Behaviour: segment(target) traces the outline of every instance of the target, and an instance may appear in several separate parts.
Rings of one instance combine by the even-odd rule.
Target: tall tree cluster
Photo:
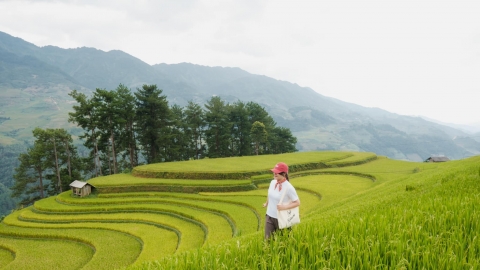
[[[73,144],[71,135],[62,129],[35,129],[33,133],[35,141],[32,147],[19,157],[20,164],[16,170],[12,197],[19,196],[23,198],[21,203],[28,204],[40,198],[66,190],[72,180],[117,173],[130,170],[139,164],[197,159],[284,153],[296,151],[296,139],[287,128],[277,127],[275,122],[260,104],[252,102],[245,103],[240,101],[230,104],[215,95],[203,107],[191,101],[183,108],[177,105],[169,106],[167,98],[156,85],[144,85],[134,93],[121,83],[115,90],[96,89],[91,97],[74,90],[69,95],[77,101],[69,115],[69,121],[84,129],[80,137],[88,151],[88,157],[80,158]]]
[[[276,126],[275,120],[259,104],[252,102],[245,103],[240,101],[229,104],[216,95],[207,101],[204,107],[191,101],[184,108],[177,105],[170,106],[162,90],[155,85],[144,85],[133,94],[122,84],[115,90],[96,89],[91,99],[76,91],[69,93],[77,102],[69,116],[69,120],[83,128],[84,134],[80,137],[85,140],[85,146],[91,149],[90,158],[93,171],[92,175],[112,174],[131,169],[140,163],[150,163],[199,159],[207,157],[211,158],[294,152],[296,141],[289,129]]]
[[[24,205],[28,205],[39,199],[62,192],[69,188],[69,184],[75,179],[81,178],[83,165],[81,159],[78,155],[71,136],[65,129],[45,129],[37,128],[33,130],[33,135],[35,139],[33,146],[28,149],[26,153],[20,154],[19,158],[20,164],[15,170],[14,178],[15,182],[12,188],[12,197],[16,198],[20,198],[19,203]]]

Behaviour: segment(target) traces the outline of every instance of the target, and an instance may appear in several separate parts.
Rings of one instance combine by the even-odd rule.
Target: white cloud
[[[13,1],[0,1],[0,30],[40,46],[51,45],[67,48],[86,46],[106,50],[122,50],[150,64],[189,62],[203,65],[240,67],[252,73],[260,74],[310,87],[322,94],[364,106],[377,107],[401,114],[426,116],[448,122],[463,123],[480,122],[480,116],[476,111],[480,91],[480,2],[463,0],[430,1],[426,0],[358,1],[323,1],[243,0],[115,1]]]

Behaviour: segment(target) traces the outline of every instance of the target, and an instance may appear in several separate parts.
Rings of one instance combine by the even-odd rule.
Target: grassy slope
[[[344,159],[353,155],[349,152],[303,152],[301,153],[294,153],[274,155],[266,155],[254,156],[246,158],[242,157],[237,157],[213,159],[205,159],[186,162],[160,163],[152,164],[137,167],[134,169],[141,171],[145,170],[152,171],[166,171],[171,172],[180,171],[203,172],[236,172],[240,171],[247,172],[251,171],[268,170],[272,168],[276,163],[281,161],[290,165],[314,162],[324,162],[339,159]],[[358,153],[358,155],[368,154],[370,153]]]
[[[194,194],[163,192],[109,193],[83,198],[71,197],[71,191],[36,202],[34,206],[19,211],[7,217],[3,222],[5,226],[0,229],[0,234],[5,238],[15,236],[27,239],[21,243],[17,242],[8,246],[1,246],[3,255],[0,263],[4,265],[15,265],[19,263],[10,257],[29,249],[27,242],[37,243],[36,237],[59,239],[67,239],[81,245],[87,244],[95,248],[95,257],[78,258],[87,267],[103,267],[96,258],[104,258],[113,255],[101,238],[92,233],[81,234],[90,230],[107,230],[112,242],[128,241],[115,249],[115,255],[130,254],[122,260],[116,260],[116,266],[126,266],[134,262],[141,262],[205,246],[215,246],[235,236],[248,235],[262,230],[265,210],[260,206],[265,199],[266,190],[258,189],[250,192],[234,192],[224,193],[214,192]],[[363,153],[319,152],[313,153],[264,156],[267,161],[257,168],[260,158],[256,157],[237,159],[200,161],[204,170],[210,166],[220,172],[219,162],[234,171],[253,166],[255,170],[259,169],[268,171],[279,159],[299,164],[306,162],[326,162],[341,159],[349,160],[364,159],[372,155]],[[127,175],[118,175],[92,179],[96,186],[118,185],[126,187],[134,185],[143,185],[147,187],[159,185],[175,186],[184,184],[213,187],[222,190],[222,185],[246,185],[252,180],[215,180],[151,179],[137,178]],[[318,192],[312,189],[298,190],[304,200],[303,215],[314,208],[319,202]],[[62,232],[54,236],[51,229],[57,229]],[[52,249],[58,249],[56,242],[51,240]],[[183,162],[184,166],[189,166],[195,162]],[[38,269],[38,265],[30,264],[33,268]],[[45,262],[44,267],[49,268],[49,264]],[[177,247],[169,250],[172,244]],[[177,165],[183,163],[171,163]]]
[[[181,170],[182,166],[189,170],[217,171],[266,170],[280,160],[293,165],[315,161],[327,164],[330,168],[293,172],[290,177],[302,200],[301,212],[302,222],[287,236],[278,235],[277,239],[268,243],[263,242],[263,226],[265,209],[260,206],[265,200],[267,184],[259,184],[257,190],[232,192],[203,192],[195,194],[164,192],[136,192],[100,194],[81,199],[72,197],[69,192],[37,202],[34,206],[8,216],[0,227],[0,239],[7,240],[14,236],[22,241],[8,240],[0,243],[0,270],[19,265],[19,256],[39,243],[38,238],[47,239],[50,250],[63,249],[68,250],[81,249],[86,245],[96,249],[93,258],[87,247],[75,264],[88,268],[105,269],[128,267],[138,269],[191,269],[193,265],[197,268],[219,269],[248,268],[269,269],[289,265],[291,269],[348,268],[354,269],[389,268],[430,268],[437,263],[446,268],[466,268],[479,266],[478,250],[478,215],[471,206],[479,203],[478,188],[478,158],[439,164],[396,161],[381,157],[373,161],[370,153],[314,152],[272,156],[240,158],[203,160],[198,167],[193,161],[155,165],[161,169]],[[246,180],[217,180],[148,179],[140,178],[133,185],[176,185],[184,183],[215,186],[218,181],[224,181],[232,185]],[[130,176],[123,175],[117,180],[112,176],[95,179],[97,185],[129,185]],[[469,182],[476,183],[476,197],[468,193]],[[39,269],[37,264],[22,262],[22,268]],[[42,265],[47,269],[57,262],[53,257]],[[60,245],[58,239],[69,239],[71,247]],[[114,255],[108,245],[122,241],[126,244],[116,245]],[[111,264],[110,259],[123,257],[128,256]],[[355,166],[363,161],[370,162]]]
[[[480,265],[480,222],[480,214],[476,209],[480,201],[479,168],[480,156],[466,160],[437,164],[414,163],[382,159],[356,167],[342,168],[343,171],[357,171],[374,175],[377,180],[372,188],[360,191],[352,197],[331,201],[314,212],[290,233],[278,236],[275,240],[267,243],[262,240],[261,233],[230,241],[218,246],[143,264],[139,269],[188,269],[192,264],[199,268],[224,269],[365,269],[478,269]],[[335,190],[331,185],[327,188]]]

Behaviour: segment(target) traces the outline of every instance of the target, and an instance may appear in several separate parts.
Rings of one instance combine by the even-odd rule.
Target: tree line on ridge
[[[237,101],[231,104],[214,95],[203,107],[190,100],[185,108],[178,105],[169,106],[167,98],[156,85],[144,85],[134,93],[121,83],[115,90],[96,89],[91,97],[74,90],[69,94],[76,102],[68,120],[83,129],[83,133],[79,137],[88,151],[81,156],[73,141],[73,137],[64,129],[45,129],[37,128],[33,130],[34,144],[27,151],[19,156],[20,165],[15,169],[12,197],[18,199],[20,205],[28,205],[39,199],[66,191],[73,179],[87,179],[97,176],[128,172],[134,167],[143,164],[197,159],[284,153],[297,151],[295,147],[297,140],[288,128],[278,127],[273,119],[262,106],[254,102]]]

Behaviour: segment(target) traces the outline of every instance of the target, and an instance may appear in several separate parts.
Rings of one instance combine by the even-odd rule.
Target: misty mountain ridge
[[[63,49],[55,46],[38,47],[21,39],[0,32],[0,119],[8,119],[0,123],[0,144],[21,143],[31,137],[31,131],[35,126],[48,127],[62,127],[73,130],[77,129],[66,121],[74,100],[67,94],[74,89],[89,94],[97,88],[114,90],[121,83],[135,91],[144,84],[155,84],[161,89],[171,105],[176,104],[184,107],[190,100],[202,105],[213,96],[218,96],[227,102],[255,102],[264,107],[279,125],[290,128],[298,140],[297,148],[301,151],[326,150],[346,150],[369,151],[392,158],[419,161],[435,155],[444,155],[454,160],[480,153],[479,137],[462,130],[418,117],[398,115],[379,108],[368,108],[321,95],[310,88],[260,75],[256,75],[235,67],[210,67],[186,63],[150,65],[124,52],[117,50],[106,52],[92,48]]]
[[[428,121],[447,126],[457,129],[461,130],[467,133],[475,136],[480,135],[480,123],[462,124],[450,123],[442,121],[428,117],[424,116],[418,116]]]

